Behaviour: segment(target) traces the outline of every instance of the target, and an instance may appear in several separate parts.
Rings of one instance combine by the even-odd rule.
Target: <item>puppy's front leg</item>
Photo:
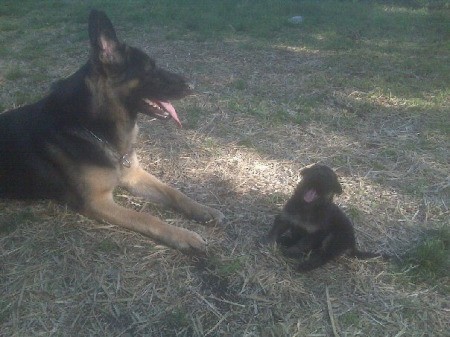
[[[188,197],[179,191],[163,183],[154,176],[147,172],[139,166],[136,156],[134,155],[132,160],[132,164],[130,168],[124,168],[121,180],[120,185],[135,195],[143,197],[152,202],[165,206],[169,206],[184,213],[190,218],[203,223],[221,223],[225,216],[219,211],[208,206],[202,205]]]
[[[273,243],[278,242],[282,234],[283,234],[287,231],[292,227],[291,224],[290,220],[283,212],[275,217],[274,223],[271,229],[268,234],[267,239],[268,243]]]

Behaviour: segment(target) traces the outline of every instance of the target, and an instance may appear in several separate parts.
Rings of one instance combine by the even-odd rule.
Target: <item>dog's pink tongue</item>
[[[166,111],[170,114],[170,115],[181,128],[182,126],[182,125],[178,117],[177,113],[175,109],[171,103],[167,101],[158,101],[158,104]]]
[[[315,190],[313,189],[309,190],[304,194],[304,201],[308,203],[312,202],[313,201],[317,198],[317,194]]]

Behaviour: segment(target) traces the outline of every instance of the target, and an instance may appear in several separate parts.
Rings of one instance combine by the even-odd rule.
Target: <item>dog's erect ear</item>
[[[92,10],[89,17],[89,34],[91,46],[94,52],[94,55],[97,55],[100,61],[106,64],[113,64],[120,61],[120,54],[117,49],[118,49],[119,43],[113,26],[110,20],[103,11]]]
[[[315,163],[308,165],[301,169],[300,174],[303,177],[305,177],[309,175],[313,172],[319,170],[320,170],[321,165],[316,163]]]
[[[330,174],[332,174],[332,182],[333,180],[332,188],[334,193],[339,195],[342,194],[343,190],[342,186],[339,181],[338,175],[333,171],[330,168]]]

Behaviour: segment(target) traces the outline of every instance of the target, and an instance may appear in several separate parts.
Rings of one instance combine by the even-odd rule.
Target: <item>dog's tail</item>
[[[354,249],[348,253],[348,256],[363,260],[365,259],[378,258],[382,258],[383,260],[387,260],[391,257],[390,256],[382,253],[377,253],[371,252],[361,251],[355,248],[356,249]]]

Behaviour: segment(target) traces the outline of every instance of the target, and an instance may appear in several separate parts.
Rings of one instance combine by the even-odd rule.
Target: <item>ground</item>
[[[359,247],[390,254],[400,260],[433,233],[448,226],[449,158],[449,139],[441,121],[448,118],[449,98],[445,97],[436,102],[432,96],[440,92],[437,88],[424,88],[418,102],[412,104],[412,95],[363,85],[340,85],[333,72],[366,79],[357,65],[332,63],[332,52],[306,48],[281,41],[266,43],[244,36],[222,39],[168,38],[164,27],[145,28],[120,21],[117,28],[121,38],[151,54],[160,65],[184,74],[195,84],[196,95],[174,103],[183,125],[140,117],[140,135],[136,147],[143,166],[162,180],[178,188],[196,200],[221,210],[227,216],[224,224],[214,227],[203,226],[169,210],[162,210],[121,190],[116,191],[116,200],[126,206],[157,215],[169,223],[194,230],[209,242],[207,257],[186,256],[138,234],[88,219],[52,202],[0,202],[0,293],[0,336],[425,336],[445,336],[450,329],[448,288],[441,286],[449,281],[449,273],[430,282],[410,275],[404,264],[376,259],[365,261],[340,258],[318,270],[305,274],[294,272],[295,261],[284,259],[277,250],[262,243],[275,215],[289,197],[300,178],[299,170],[316,161],[333,167],[340,177],[345,192],[336,200],[354,221]],[[88,56],[88,42],[78,34],[87,27],[81,22],[66,30],[64,42],[55,25],[40,31],[40,42],[46,47],[38,52],[41,59],[30,60],[7,57],[0,61],[0,99],[4,110],[44,95],[51,81],[71,74]],[[13,50],[21,50],[34,35],[8,40],[9,31],[3,31],[3,40]],[[404,76],[418,85],[422,80],[404,69],[396,69],[394,76]],[[71,45],[56,54],[51,45]]]

